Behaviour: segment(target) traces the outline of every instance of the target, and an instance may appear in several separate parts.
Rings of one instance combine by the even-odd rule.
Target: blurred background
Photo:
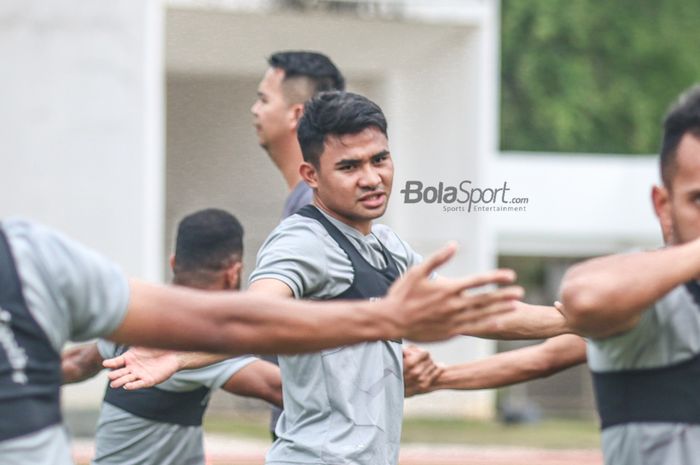
[[[18,215],[35,219],[60,229],[118,261],[130,275],[165,282],[176,222],[187,213],[206,206],[231,210],[246,226],[246,270],[252,271],[256,250],[279,220],[286,191],[282,178],[257,143],[249,112],[270,53],[291,49],[317,50],[329,55],[346,76],[350,89],[374,99],[387,112],[391,148],[396,162],[394,193],[385,221],[423,254],[454,238],[461,243],[461,253],[444,274],[467,273],[498,265],[515,268],[527,290],[527,302],[551,304],[565,268],[582,258],[634,248],[659,246],[660,239],[650,203],[650,186],[658,180],[655,154],[660,142],[660,122],[671,101],[700,77],[699,3],[680,0],[567,0],[341,0],[122,0],[110,2],[83,0],[4,0],[0,5],[0,49],[3,71],[0,77],[0,217]],[[549,378],[502,390],[467,393],[442,392],[407,400],[405,413],[420,431],[443,431],[431,419],[447,422],[444,431],[452,431],[474,420],[549,421],[578,419],[594,436],[595,422],[591,384],[585,366]],[[406,204],[398,191],[411,179],[427,185],[456,185],[465,179],[482,188],[508,185],[513,195],[527,200],[524,212],[445,212],[440,204]],[[89,434],[103,393],[104,377],[64,389],[64,405],[75,432]],[[429,347],[436,360],[454,364],[523,345],[461,338]],[[245,419],[244,424],[265,424],[265,406],[222,395],[213,400],[215,415]]]

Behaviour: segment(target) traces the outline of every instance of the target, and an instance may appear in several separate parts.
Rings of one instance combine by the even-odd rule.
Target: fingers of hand
[[[513,270],[505,269],[500,269],[482,273],[476,274],[461,278],[451,279],[450,283],[454,292],[492,284],[509,284],[515,281],[517,275]]]
[[[115,380],[121,377],[131,374],[131,370],[127,367],[123,367],[109,372],[108,373],[107,375],[110,380]]]
[[[516,301],[522,298],[524,294],[524,289],[519,286],[510,286],[503,288],[497,289],[490,291],[477,294],[464,294],[463,296],[466,302],[466,307],[477,310],[498,302],[510,302],[514,306]]]
[[[130,373],[127,373],[117,378],[111,378],[110,386],[113,388],[118,388],[122,387],[126,384],[134,381],[138,378],[136,376]]]
[[[135,380],[137,381],[130,382],[124,385],[124,389],[129,390],[134,390],[141,389],[149,387],[149,385],[146,381],[142,380]]]
[[[105,359],[102,364],[104,368],[116,369],[121,368],[125,366],[125,360],[123,356],[119,356],[109,359]]]

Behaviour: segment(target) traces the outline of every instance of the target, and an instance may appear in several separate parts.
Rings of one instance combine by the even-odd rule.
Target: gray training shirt
[[[129,298],[129,290],[127,278],[117,266],[94,252],[52,230],[31,222],[17,219],[3,220],[2,225],[10,245],[22,285],[24,297],[31,313],[50,341],[54,349],[59,352],[68,340],[83,341],[110,334],[115,331],[125,317]],[[69,465],[73,463],[67,434],[63,425],[55,425],[32,434],[0,442],[0,456],[2,465]]]
[[[96,465],[204,465],[205,461],[202,426],[184,426],[145,419],[103,401],[98,422],[95,440],[95,457],[92,463]],[[164,382],[156,386],[160,389],[178,392],[191,391],[205,386],[213,390],[220,388],[236,373],[258,359],[250,356],[240,356],[199,369],[180,371]],[[97,343],[102,358],[110,358],[116,355],[115,344],[102,340]]]
[[[276,433],[279,438],[268,453],[266,463],[272,465],[319,464],[395,465],[397,461],[403,410],[402,352],[398,344],[375,342],[339,348],[311,354],[279,357],[282,376],[285,409],[277,425]],[[256,269],[251,276],[251,282],[267,278],[276,279],[288,285],[296,298],[326,299],[333,298],[348,289],[353,280],[353,270],[349,259],[321,224],[310,218],[294,215],[281,223],[268,238],[258,253]],[[364,236],[359,231],[325,215],[343,233],[373,267],[382,269],[385,265],[379,240],[393,256],[401,273],[422,259],[388,227],[374,224],[371,234]],[[337,362],[339,354],[345,363],[328,364],[324,362],[330,354]]]
[[[604,339],[590,339],[588,345],[588,363],[592,371],[603,372],[622,370],[655,368],[671,365],[688,360],[700,353],[700,309],[685,286],[679,286],[655,303],[653,307],[643,313],[639,322],[631,331]],[[606,465],[700,465],[700,425],[681,423],[628,423],[605,428],[602,433],[602,446]]]
[[[282,214],[282,219],[289,217],[301,208],[313,202],[313,191],[306,182],[300,181],[288,195],[285,202]],[[278,420],[283,410],[275,406],[271,406],[270,426],[270,431],[274,431]],[[276,355],[268,355],[261,357],[265,360],[278,365],[278,360]]]

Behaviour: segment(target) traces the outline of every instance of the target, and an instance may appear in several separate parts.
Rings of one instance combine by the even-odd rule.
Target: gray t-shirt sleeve
[[[296,217],[291,217],[280,224],[267,239],[258,253],[255,269],[250,278],[250,283],[265,278],[277,279],[287,284],[296,298],[305,295],[313,294],[321,288],[328,275],[328,260],[320,236],[321,232],[316,230],[314,226],[306,220]]]
[[[99,339],[96,344],[97,344],[97,348],[100,355],[103,359],[108,359],[116,357],[116,351],[117,345],[113,342],[103,339]]]
[[[126,314],[129,298],[129,290],[127,278],[115,264],[78,243],[46,227],[23,220],[8,220],[3,222],[3,228],[10,243],[28,308],[47,335],[55,349],[59,351],[67,340],[83,341],[111,334],[121,323]]]
[[[588,345],[589,365],[594,371],[652,368],[682,362],[700,353],[700,340],[696,337],[700,332],[700,309],[684,285],[675,288],[656,302],[642,314],[639,321],[635,327],[623,333],[602,339],[592,339]]]

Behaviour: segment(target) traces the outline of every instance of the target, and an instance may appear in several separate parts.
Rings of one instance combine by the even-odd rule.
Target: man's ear
[[[296,133],[300,119],[302,118],[304,110],[304,104],[293,104],[290,109],[290,129]]]
[[[655,185],[652,189],[652,200],[654,209],[660,225],[665,243],[670,244],[673,242],[674,233],[670,198],[671,193],[669,191],[666,187]]]
[[[316,167],[311,163],[306,162],[302,162],[299,168],[299,172],[302,178],[312,189],[316,189],[318,186],[318,171]]]
[[[240,261],[236,261],[229,267],[227,269],[225,273],[226,285],[226,289],[240,289],[241,283],[241,279],[243,263]]]
[[[170,258],[169,259],[169,264],[172,271],[174,272],[175,267],[176,263],[176,259],[175,254],[171,254]]]

